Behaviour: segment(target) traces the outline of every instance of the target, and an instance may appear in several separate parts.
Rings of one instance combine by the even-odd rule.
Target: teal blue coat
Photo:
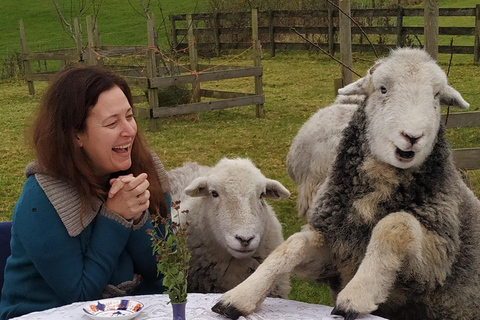
[[[157,276],[156,257],[152,254],[151,239],[145,230],[154,228],[149,218],[141,228],[137,230],[127,227],[103,214],[101,208],[93,220],[75,237],[70,236],[59,216],[35,177],[31,175],[26,181],[21,195],[15,207],[12,220],[12,238],[11,243],[12,255],[8,258],[5,270],[5,280],[0,303],[0,319],[7,319],[35,311],[39,311],[80,301],[100,299],[107,284],[116,285],[132,280],[135,274],[141,275],[141,283],[130,294],[161,293],[164,289],[161,284],[162,276]],[[167,203],[170,203],[170,196],[165,193]]]

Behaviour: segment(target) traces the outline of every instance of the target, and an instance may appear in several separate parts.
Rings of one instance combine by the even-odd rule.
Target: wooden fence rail
[[[456,166],[461,169],[468,170],[476,170],[480,169],[480,147],[474,148],[461,148],[453,150],[453,155]],[[448,115],[448,120],[446,125],[447,129],[452,128],[463,128],[480,127],[480,111],[475,111],[473,112],[468,112],[452,113]],[[442,115],[442,122],[445,123],[447,115]]]
[[[306,50],[311,49],[311,45],[303,41],[293,32],[292,28],[311,39],[332,53],[340,48],[339,43],[334,43],[339,31],[338,25],[339,11],[335,9],[326,10],[296,11],[263,11],[258,13],[259,38],[265,48],[269,48],[273,57],[276,50]],[[240,49],[250,47],[250,42],[245,40],[249,30],[246,18],[249,13],[207,13],[191,14],[194,22],[194,33],[198,41],[199,50],[218,54],[224,49]],[[375,45],[379,51],[385,51],[393,47],[405,45],[406,36],[416,36],[424,34],[424,27],[406,25],[404,20],[408,17],[424,17],[424,9],[412,9],[400,7],[394,9],[351,9],[352,18],[374,20],[374,18],[384,20],[388,19],[395,21],[389,25],[374,25],[362,27],[363,31],[368,35],[393,35],[394,41]],[[468,36],[472,38],[471,45],[464,46],[454,45],[452,49],[449,45],[440,45],[437,52],[444,53],[472,54],[476,63],[480,61],[479,41],[480,37],[480,3],[474,8],[439,8],[439,17],[469,17],[473,20],[472,27],[439,27],[439,35],[458,36]],[[186,48],[187,44],[182,40],[185,36],[187,31],[185,23],[186,15],[181,14],[170,15],[173,39],[178,49]],[[372,51],[371,45],[358,42],[352,44],[352,51]],[[351,31],[352,35],[361,35],[362,31],[352,23]]]

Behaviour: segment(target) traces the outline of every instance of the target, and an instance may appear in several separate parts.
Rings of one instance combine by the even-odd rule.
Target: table
[[[238,319],[249,320],[267,320],[271,319],[280,320],[309,320],[313,319],[320,320],[339,320],[344,318],[337,316],[330,316],[332,307],[321,305],[304,303],[298,301],[275,298],[266,298],[257,312],[245,318],[241,317]],[[134,320],[171,320],[172,316],[171,305],[166,303],[169,301],[167,294],[158,294],[154,295],[148,295],[130,296],[125,298],[143,302],[146,306]],[[211,311],[211,307],[219,300],[222,294],[202,294],[190,293],[188,296],[186,315],[187,320],[225,320],[226,318]],[[83,320],[91,319],[83,312],[82,308],[88,302],[78,302],[72,304],[39,312],[35,312],[13,319],[22,320],[66,320],[70,319]],[[366,320],[374,320],[385,319],[377,316],[369,315],[359,319]]]

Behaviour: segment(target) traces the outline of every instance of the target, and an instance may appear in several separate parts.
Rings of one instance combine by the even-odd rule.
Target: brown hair
[[[86,120],[91,110],[96,103],[100,94],[116,86],[120,88],[127,98],[131,106],[133,106],[131,90],[125,80],[119,76],[103,68],[95,66],[75,66],[66,68],[56,74],[40,104],[39,112],[33,126],[33,142],[38,163],[48,174],[68,181],[76,187],[85,205],[92,205],[92,197],[106,199],[108,185],[102,185],[94,175],[92,163],[83,150],[74,143],[76,133],[86,130]],[[116,173],[116,175],[133,173],[134,177],[143,172],[148,173],[150,197],[150,212],[166,217],[167,209],[162,187],[157,174],[152,156],[141,134],[137,132],[132,148],[132,165],[126,172]]]

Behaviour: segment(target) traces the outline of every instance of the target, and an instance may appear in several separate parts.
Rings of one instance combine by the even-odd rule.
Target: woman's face
[[[131,153],[132,147],[137,131],[137,125],[134,118],[132,108],[122,90],[117,85],[99,95],[98,100],[91,110],[86,120],[86,127],[85,131],[77,134],[77,145],[82,148],[94,165],[94,172],[100,176],[109,175],[112,173],[129,169],[131,165]]]

